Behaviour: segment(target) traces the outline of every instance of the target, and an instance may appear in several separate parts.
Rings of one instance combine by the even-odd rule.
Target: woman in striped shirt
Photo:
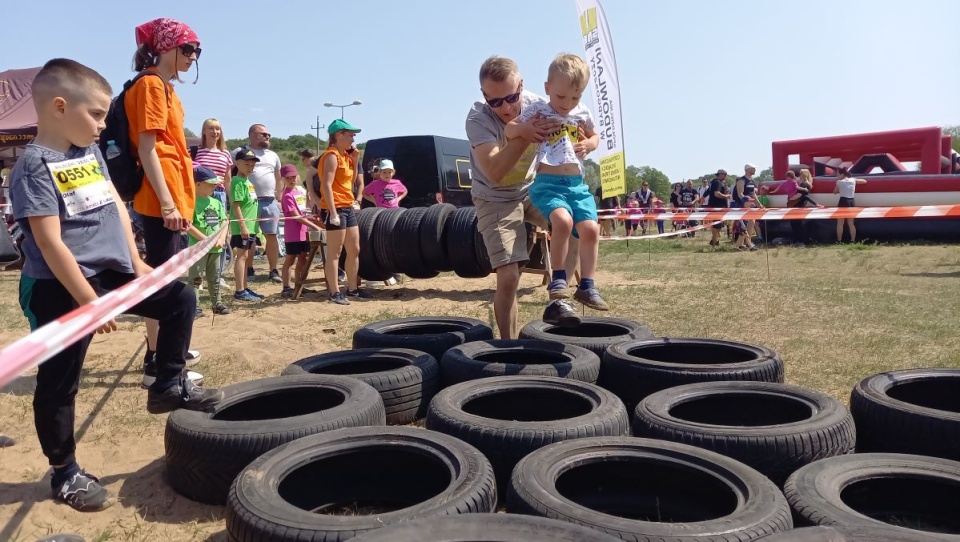
[[[194,160],[194,164],[206,167],[213,171],[221,181],[217,186],[213,196],[220,200],[225,209],[230,209],[224,183],[229,183],[232,179],[233,158],[226,148],[225,140],[220,122],[214,118],[208,118],[203,123],[201,133],[201,143]],[[221,253],[221,269],[225,269],[226,260],[230,247],[226,245]]]

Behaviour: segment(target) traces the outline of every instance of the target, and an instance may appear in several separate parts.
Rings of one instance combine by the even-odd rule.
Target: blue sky
[[[241,2],[167,0],[163,2],[107,1],[81,5],[70,0],[11,2],[3,8],[3,53],[0,69],[36,66],[57,55],[72,58],[101,71],[117,89],[130,75],[135,25],[163,15],[184,20],[200,34],[203,51],[198,85],[192,71],[177,88],[186,109],[186,125],[198,133],[204,117],[220,118],[229,137],[243,137],[249,124],[263,121],[276,136],[309,133],[319,114],[323,125],[339,116],[339,109],[323,108],[323,102],[346,103],[361,99],[363,105],[346,109],[345,118],[363,129],[360,140],[405,134],[436,134],[462,138],[465,113],[479,95],[477,73],[480,63],[492,53],[511,57],[518,61],[528,89],[541,91],[548,63],[559,52],[583,53],[574,0],[410,0]],[[794,0],[686,1],[604,0],[617,56],[621,87],[627,164],[657,166],[675,181],[723,168],[739,172],[746,161],[769,167],[771,141],[933,125],[960,124],[960,6],[950,0]]]

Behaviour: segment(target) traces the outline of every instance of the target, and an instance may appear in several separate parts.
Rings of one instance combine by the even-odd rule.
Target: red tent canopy
[[[24,146],[35,137],[37,130],[37,117],[32,96],[31,87],[34,78],[41,68],[16,69],[0,72],[0,159],[15,157],[17,148]]]

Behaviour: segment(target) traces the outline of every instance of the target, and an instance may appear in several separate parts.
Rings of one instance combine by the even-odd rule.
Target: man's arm
[[[284,183],[282,178],[280,174],[281,163],[280,162],[279,155],[275,155],[277,156],[276,166],[274,170],[275,180],[275,191],[274,196],[277,201],[280,201],[284,187]]]

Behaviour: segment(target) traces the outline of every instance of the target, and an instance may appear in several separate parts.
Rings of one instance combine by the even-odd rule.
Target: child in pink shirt
[[[402,199],[406,196],[408,192],[405,186],[398,180],[393,178],[395,171],[392,161],[388,159],[384,159],[379,162],[378,171],[379,178],[366,185],[363,192],[364,198],[374,203],[377,207],[388,208],[398,208]]]
[[[283,288],[281,295],[285,298],[292,298],[295,289],[290,286],[290,267],[295,265],[296,277],[301,277],[309,264],[307,260],[310,247],[307,238],[307,229],[321,230],[320,226],[304,216],[307,208],[306,192],[298,186],[299,175],[295,166],[291,164],[284,164],[281,169],[281,173],[285,186],[281,199],[281,207],[284,217],[284,236],[286,256],[282,267],[281,274]]]

